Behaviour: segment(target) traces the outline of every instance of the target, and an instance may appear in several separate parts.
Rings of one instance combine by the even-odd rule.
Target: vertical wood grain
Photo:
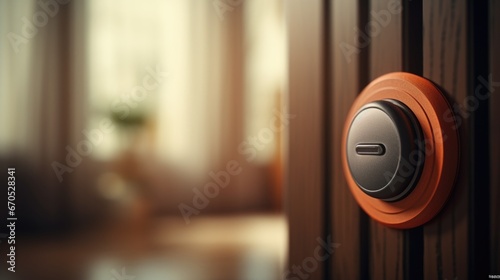
[[[332,42],[330,46],[332,70],[331,81],[331,96],[329,105],[332,111],[331,118],[332,143],[331,152],[331,204],[330,204],[332,231],[333,238],[342,245],[332,256],[331,264],[332,268],[331,275],[333,279],[366,279],[368,275],[368,253],[367,246],[368,240],[367,215],[359,208],[348,187],[344,176],[340,157],[342,133],[347,113],[357,95],[366,84],[368,49],[355,41],[356,33],[356,28],[366,22],[367,1],[346,1],[334,0],[330,7],[332,17],[330,35]]]
[[[370,70],[369,79],[372,80],[384,74],[403,70],[403,58],[402,5],[401,1],[387,0],[371,0],[370,11],[370,20],[363,29],[372,29],[370,49]],[[370,273],[371,279],[403,279],[403,242],[404,238],[403,231],[389,228],[384,226],[371,219],[370,224]],[[384,20],[383,15],[391,15]]]
[[[454,189],[448,202],[438,216],[424,226],[424,279],[462,279],[468,277],[468,211],[469,203],[468,199],[471,176],[470,156],[470,144],[471,127],[466,114],[459,114],[458,118],[462,120],[459,127],[461,160],[459,173]],[[423,0],[424,55],[424,76],[440,86],[451,102],[464,106],[468,92],[467,41],[467,4],[465,0],[451,1],[453,0],[439,1]]]
[[[491,0],[490,3],[490,60],[491,78],[493,82],[490,85],[490,139],[490,172],[491,176],[490,189],[491,193],[490,200],[491,209],[490,210],[490,240],[491,244],[490,255],[491,258],[489,274],[500,274],[500,182],[500,91],[500,85],[497,84],[500,82],[500,55],[498,51],[500,48],[500,19],[498,16],[500,13],[500,1]]]
[[[286,1],[289,53],[289,113],[297,115],[290,123],[289,131],[287,185],[286,204],[289,226],[289,258],[283,279],[312,279],[323,279],[325,262],[317,262],[317,266],[310,272],[306,272],[303,267],[309,258],[314,256],[315,250],[319,245],[317,238],[324,238],[324,150],[324,126],[322,101],[324,96],[323,57],[323,5],[321,0],[306,1],[298,0]]]

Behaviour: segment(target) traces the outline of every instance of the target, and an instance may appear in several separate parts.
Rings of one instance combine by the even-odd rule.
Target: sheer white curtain
[[[34,1],[2,1],[0,9],[3,13],[0,17],[0,28],[2,36],[1,44],[0,83],[0,124],[3,132],[0,138],[0,152],[4,155],[11,153],[20,153],[24,156],[30,155],[36,158],[40,150],[34,136],[38,136],[40,124],[37,114],[40,110],[36,105],[43,99],[40,91],[41,75],[34,76],[35,71],[42,65],[40,57],[34,64],[37,44],[42,40],[41,36],[28,39],[24,38],[22,17],[30,17],[34,12]],[[23,42],[18,44],[17,41]]]
[[[48,12],[35,1],[0,1],[0,33],[2,37],[1,43],[0,84],[0,158],[8,165],[18,166],[20,175],[26,184],[18,191],[25,194],[27,199],[19,203],[28,203],[24,210],[20,206],[20,211],[26,211],[26,224],[47,226],[65,219],[70,207],[67,199],[71,190],[69,186],[70,179],[60,183],[51,166],[54,161],[63,162],[66,154],[65,147],[78,137],[77,132],[82,120],[80,108],[83,100],[74,89],[73,76],[78,55],[74,51],[72,25],[68,15],[72,6],[64,1],[56,2]]]
[[[136,85],[140,84],[147,72],[146,68],[158,68],[169,74],[154,91],[127,112],[140,114],[151,122],[150,133],[152,138],[146,150],[165,161],[181,167],[196,177],[202,177],[225,156],[222,150],[231,148],[224,139],[234,137],[241,138],[241,131],[233,131],[235,122],[241,121],[242,110],[232,110],[226,107],[240,106],[232,101],[243,94],[242,88],[235,88],[236,81],[241,86],[242,66],[231,67],[242,59],[234,57],[229,31],[231,23],[221,21],[211,1],[183,0],[171,0],[123,1],[118,5],[112,1],[91,0],[87,2],[88,9],[87,30],[89,93],[90,100],[89,115],[89,126],[98,126],[98,122],[109,113],[109,108],[119,110],[116,100],[128,95]],[[109,160],[119,153],[119,135],[115,133],[108,136],[93,156],[98,159]],[[237,142],[232,145],[236,151]],[[230,59],[240,59],[233,63]],[[232,115],[226,115],[230,111]]]

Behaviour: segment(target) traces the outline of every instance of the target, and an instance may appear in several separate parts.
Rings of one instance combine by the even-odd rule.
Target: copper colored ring
[[[387,74],[378,78],[369,84],[356,99],[349,112],[344,127],[342,141],[342,163],[346,180],[351,191],[358,203],[369,216],[383,224],[391,227],[405,229],[419,226],[431,220],[443,207],[453,187],[459,164],[459,142],[458,131],[452,109],[442,92],[431,82],[426,79],[412,74],[399,72]],[[394,99],[403,103],[413,112],[421,126],[425,148],[425,160],[421,176],[415,188],[403,199],[393,202],[388,202],[368,196],[355,183],[348,166],[346,154],[346,141],[350,124],[353,120],[357,111],[365,104],[382,99]]]

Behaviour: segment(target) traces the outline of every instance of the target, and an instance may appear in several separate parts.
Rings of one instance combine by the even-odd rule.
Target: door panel
[[[290,126],[288,212],[290,216],[290,265],[300,262],[310,256],[317,236],[331,236],[332,240],[340,244],[328,261],[320,264],[312,279],[477,279],[500,273],[500,223],[498,203],[500,199],[500,109],[500,99],[495,91],[497,84],[488,85],[488,79],[500,80],[500,59],[497,51],[500,47],[500,20],[494,17],[500,12],[498,1],[447,0],[443,1],[421,0],[402,1],[392,0],[320,0],[306,1],[286,1],[289,11],[290,61],[290,111],[297,114],[297,120]],[[381,225],[369,218],[359,207],[349,191],[343,173],[340,154],[342,131],[346,115],[355,98],[370,81],[384,74],[395,71],[410,72],[427,78],[440,87],[453,107],[459,123],[460,141],[460,171],[450,198],[439,215],[425,225],[409,230],[394,230]],[[475,92],[478,85],[490,91],[488,98],[479,98]],[[394,4],[402,6],[402,11],[396,12]],[[384,18],[387,10],[391,19]]]
[[[288,265],[284,275],[284,279],[292,279],[303,274],[311,279],[324,279],[324,262],[318,262],[309,273],[302,268],[304,262],[313,256],[318,244],[317,238],[324,238],[324,216],[326,212],[323,205],[325,187],[324,178],[324,119],[322,102],[324,97],[323,78],[323,20],[322,16],[323,2],[316,0],[312,1],[292,0],[286,2],[287,17],[295,20],[289,20],[288,30],[294,30],[289,33],[289,112],[297,116],[290,123],[289,130],[288,187],[286,193],[286,205],[289,224],[289,254]],[[293,273],[300,267],[300,272]]]
[[[424,53],[423,76],[431,80],[439,86],[452,103],[463,103],[468,93],[467,84],[468,74],[466,65],[467,57],[467,5],[466,1],[423,1],[423,22],[424,34],[423,47]],[[469,219],[467,211],[468,205],[468,196],[470,181],[470,122],[464,121],[460,126],[461,162],[459,176],[449,201],[439,215],[424,227],[424,274],[427,279],[456,279],[459,275],[463,277],[468,274],[467,265],[467,250],[468,226]]]
[[[352,44],[356,33],[355,28],[366,21],[367,5],[362,1],[333,1],[331,5],[330,36],[332,42],[329,46],[329,50],[332,54],[330,62],[331,69],[329,73],[330,91],[327,96],[330,96],[331,119],[330,134],[332,138],[330,142],[332,146],[329,155],[331,159],[331,184],[326,188],[331,188],[331,197],[329,205],[329,210],[331,214],[331,230],[334,240],[342,244],[332,256],[331,261],[331,274],[333,279],[365,279],[368,275],[368,250],[366,250],[368,243],[368,218],[356,203],[349,190],[342,171],[342,163],[339,154],[341,147],[342,128],[349,109],[346,105],[352,103],[360,91],[367,83],[366,75],[368,52],[366,51],[351,55],[345,52],[346,44]],[[338,92],[343,94],[331,94]]]

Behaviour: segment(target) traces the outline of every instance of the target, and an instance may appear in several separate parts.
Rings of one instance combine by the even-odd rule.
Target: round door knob
[[[366,87],[357,98],[349,111],[343,131],[342,146],[342,160],[345,177],[350,190],[359,205],[372,218],[388,226],[398,228],[412,228],[423,224],[431,219],[442,209],[453,187],[459,164],[459,156],[458,131],[453,112],[444,94],[431,82],[421,77],[407,73],[389,73],[375,80]]]
[[[350,171],[354,180],[360,189],[369,196],[387,201],[394,201],[402,198],[412,190],[419,178],[421,171],[424,157],[419,145],[422,141],[422,135],[420,126],[415,116],[405,105],[398,101],[391,99],[385,99],[368,103],[358,110],[350,126],[347,138],[347,158]]]

